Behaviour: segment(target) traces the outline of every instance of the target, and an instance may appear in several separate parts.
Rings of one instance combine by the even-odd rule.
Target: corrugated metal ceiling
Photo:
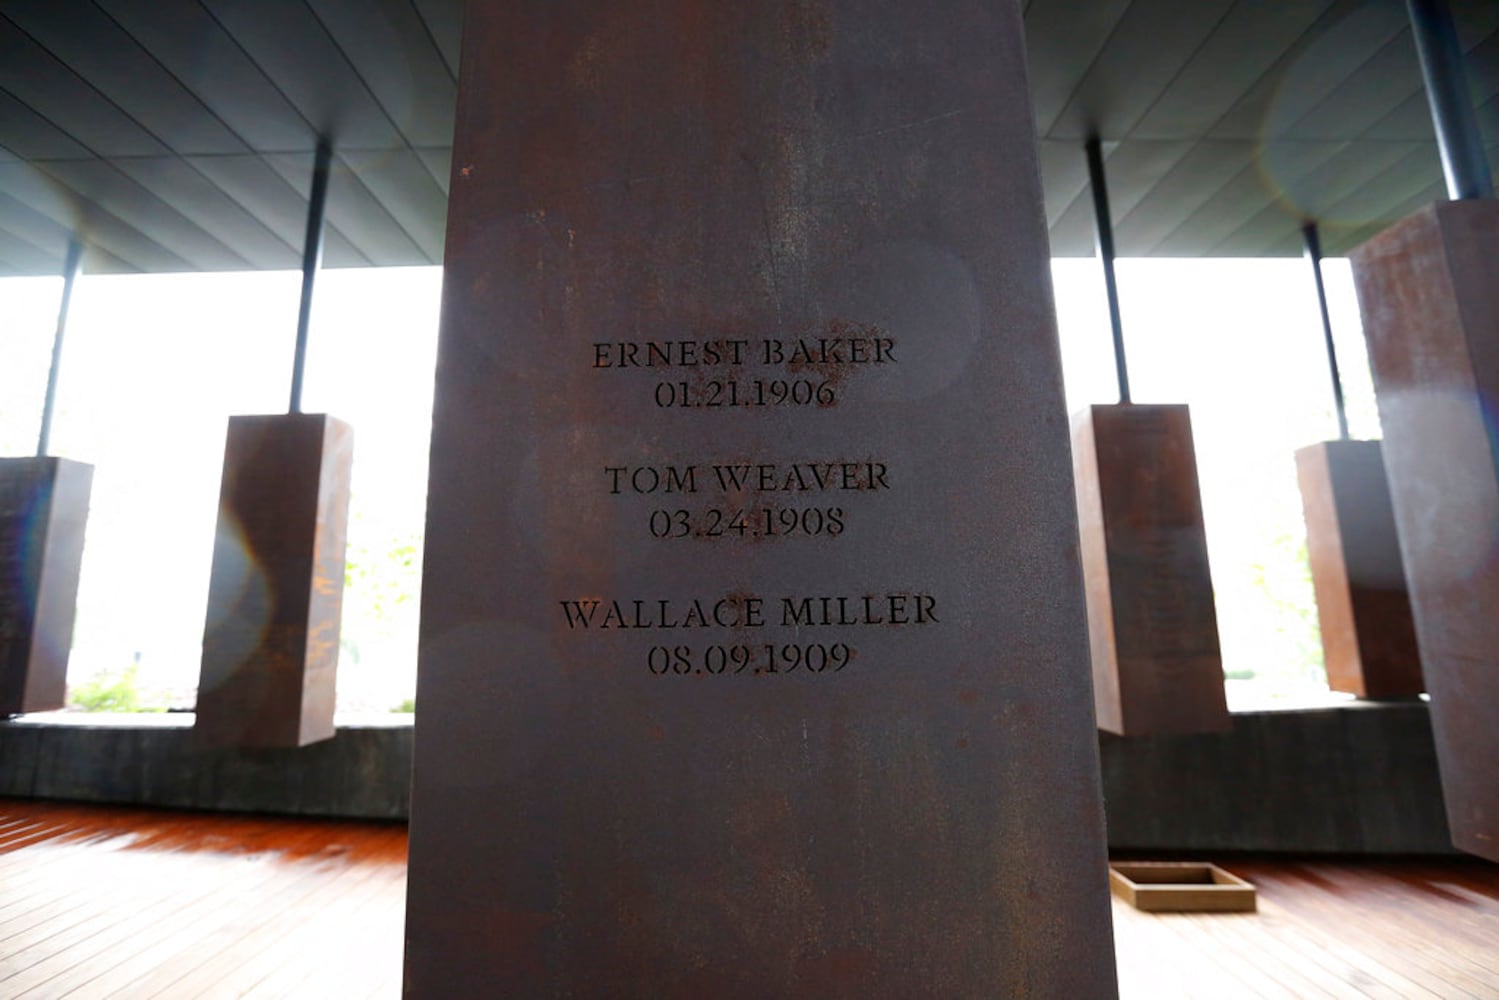
[[[461,27],[460,0],[0,0],[0,274],[57,274],[70,232],[86,232],[90,272],[298,267],[316,135],[328,131],[335,139],[335,174],[330,191],[325,263],[333,267],[440,262]],[[1281,255],[1298,253],[1301,219],[1319,220],[1328,252],[1339,253],[1444,191],[1421,79],[1401,0],[1029,0],[1025,11],[1043,179],[1055,253],[1069,256],[1093,252],[1082,140],[1093,127],[1104,137],[1119,253],[1126,256]],[[1499,147],[1499,2],[1459,0],[1453,6],[1491,161]]]

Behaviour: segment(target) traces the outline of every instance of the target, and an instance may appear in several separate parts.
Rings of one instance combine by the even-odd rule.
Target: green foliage
[[[407,698],[389,710],[393,713],[400,714],[409,714],[414,713],[415,707],[414,698]]]
[[[1279,671],[1289,680],[1303,682],[1325,679],[1320,629],[1312,583],[1307,543],[1303,529],[1299,531],[1284,530],[1276,533],[1262,549],[1260,557],[1251,568],[1254,585],[1261,590],[1271,611],[1270,625],[1280,638]]]
[[[118,675],[103,670],[87,682],[73,687],[70,693],[70,705],[87,712],[125,712],[162,711],[163,709],[142,706],[136,678],[138,665],[133,663]]]
[[[363,599],[375,620],[385,622],[400,614],[400,609],[412,603],[419,588],[419,558],[422,541],[419,533],[411,532],[399,538],[381,540],[384,544],[374,550],[357,540],[351,540],[346,550],[345,587],[366,595]]]

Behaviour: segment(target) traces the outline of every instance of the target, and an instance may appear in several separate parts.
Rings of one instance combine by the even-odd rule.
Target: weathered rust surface
[[[1425,689],[1394,515],[1379,441],[1340,440],[1319,443],[1299,450],[1295,458],[1307,529],[1308,549],[1329,686],[1334,690],[1372,699],[1415,697]]]
[[[91,465],[54,457],[0,458],[0,716],[59,709],[65,705],[67,667],[71,647],[85,530],[89,507],[93,470]]]
[[[1360,247],[1351,257],[1384,434],[1383,449],[1431,709],[1443,789],[1455,846],[1499,862],[1499,614],[1499,471],[1493,406],[1499,387],[1499,201],[1467,201],[1436,204],[1400,222]]]
[[[1189,413],[1186,405],[1094,405],[1074,416],[1073,452],[1098,728],[1129,736],[1220,731],[1230,729],[1216,616]]]
[[[1067,437],[1018,10],[1010,3],[564,1],[469,5],[455,147],[429,495],[407,929],[407,989],[412,996],[745,997],[1102,997],[1114,995],[1110,919]]]
[[[321,413],[231,417],[228,430],[197,704],[196,731],[208,744],[253,747],[295,747],[333,737],[335,699],[353,435],[349,425]]]

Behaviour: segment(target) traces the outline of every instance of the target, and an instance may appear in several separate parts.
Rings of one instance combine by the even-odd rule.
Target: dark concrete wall
[[[1235,714],[1232,733],[1127,739],[1100,734],[1109,844],[1114,850],[1325,852],[1355,854],[1437,854],[1453,852],[1445,817],[1428,708],[1422,701],[1392,703],[1355,702],[1345,707],[1305,711]]]
[[[251,750],[205,748],[194,738],[190,714],[144,726],[18,721],[0,722],[0,795],[213,810],[392,819],[404,818],[408,811],[413,736],[411,725],[340,728],[333,739],[300,748]]]
[[[1154,852],[1321,852],[1355,854],[1451,854],[1427,706],[1419,702],[1359,703],[1333,709],[1235,714],[1231,733],[1129,738],[1100,734],[1110,848]],[[0,795],[207,809],[371,818],[403,818],[407,815],[412,738],[410,725],[339,729],[335,739],[300,749],[251,751],[209,750],[195,745],[188,716],[131,726],[62,722],[0,721]]]

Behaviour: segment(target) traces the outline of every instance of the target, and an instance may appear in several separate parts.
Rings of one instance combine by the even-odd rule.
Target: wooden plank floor
[[[195,814],[0,799],[0,998],[27,997],[394,997],[399,996],[406,840],[402,825]],[[1115,901],[1114,912],[1122,994],[1125,998],[1346,997],[1499,998],[1499,867],[1479,862],[1376,862],[1233,860],[1226,865],[1260,888],[1256,914],[1149,915]]]
[[[1222,865],[1257,886],[1258,911],[1250,914],[1146,914],[1114,899],[1114,922],[1123,998],[1183,997],[1499,998],[1499,866],[1480,861],[1360,861],[1237,859]]]
[[[330,997],[396,997],[400,992],[406,846],[405,825],[299,820],[73,806],[29,801],[0,800],[0,997]]]

